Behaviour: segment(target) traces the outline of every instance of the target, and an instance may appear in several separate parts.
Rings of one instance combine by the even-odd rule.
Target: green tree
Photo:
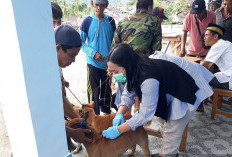
[[[91,6],[88,6],[87,3],[84,2],[80,0],[68,0],[70,1],[64,0],[52,0],[52,1],[57,3],[61,7],[63,12],[64,18],[65,20],[68,17],[75,17],[85,15],[90,13],[91,12],[92,12]]]
[[[136,0],[129,0],[126,4],[127,7],[135,6],[136,2]]]
[[[85,2],[87,1],[85,0],[51,0],[54,2],[58,3],[62,9],[64,14],[64,18],[66,19],[66,18],[71,16],[74,17],[90,14],[92,11],[93,13],[93,8]],[[185,14],[187,14],[187,8],[189,8],[190,4],[189,5],[189,0],[153,0],[154,4],[154,7],[160,6],[164,8],[165,10],[165,14],[168,18],[168,20],[166,20],[165,19],[164,24],[170,23],[171,20],[172,22],[173,15],[177,14],[178,12],[182,12]],[[137,0],[130,0],[126,3],[124,3],[124,0],[117,0],[117,4],[111,4],[110,2],[109,8],[116,7],[113,5],[116,5],[120,7],[124,6],[127,7],[135,7]]]

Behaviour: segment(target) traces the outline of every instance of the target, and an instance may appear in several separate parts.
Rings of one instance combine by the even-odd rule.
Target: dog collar
[[[80,122],[80,126],[82,129],[84,125],[85,126],[87,123],[85,119],[86,118],[83,118],[81,124]]]

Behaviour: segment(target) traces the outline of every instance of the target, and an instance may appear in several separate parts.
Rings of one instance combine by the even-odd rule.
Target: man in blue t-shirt
[[[87,85],[88,101],[94,101],[95,105],[94,109],[96,114],[100,114],[100,109],[99,107],[101,103],[102,108],[102,112],[106,113],[110,113],[110,98],[111,90],[107,76],[106,67],[106,58],[110,50],[112,41],[114,34],[116,28],[114,19],[108,15],[104,14],[104,10],[108,7],[108,0],[91,0],[91,4],[95,11],[91,15],[84,19],[81,25],[80,32],[83,46],[82,47],[82,51],[86,54],[87,64]]]

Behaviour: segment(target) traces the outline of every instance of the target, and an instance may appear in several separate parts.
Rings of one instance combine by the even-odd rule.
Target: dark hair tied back
[[[107,62],[111,62],[119,66],[124,68],[126,72],[127,84],[127,90],[130,91],[134,88],[137,76],[141,70],[142,66],[142,62],[144,61],[143,57],[140,57],[133,49],[130,45],[121,43],[113,47],[108,55],[107,60]]]

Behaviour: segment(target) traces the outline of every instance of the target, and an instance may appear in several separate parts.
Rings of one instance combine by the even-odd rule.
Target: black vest
[[[153,66],[150,67],[143,70],[138,73],[136,78],[135,80],[136,84],[134,89],[140,101],[142,100],[142,94],[140,86],[146,79],[153,78],[159,81],[160,85],[159,86],[159,96],[158,100],[157,109],[155,113],[155,116],[159,117],[165,120],[169,119],[170,111],[170,104],[167,104],[166,94],[169,94],[175,97],[181,101],[186,102],[191,104],[195,104],[196,98],[195,94],[197,91],[199,89],[195,83],[194,79],[185,71],[177,65],[171,62],[163,60],[157,59],[155,59],[151,62],[153,62]]]

